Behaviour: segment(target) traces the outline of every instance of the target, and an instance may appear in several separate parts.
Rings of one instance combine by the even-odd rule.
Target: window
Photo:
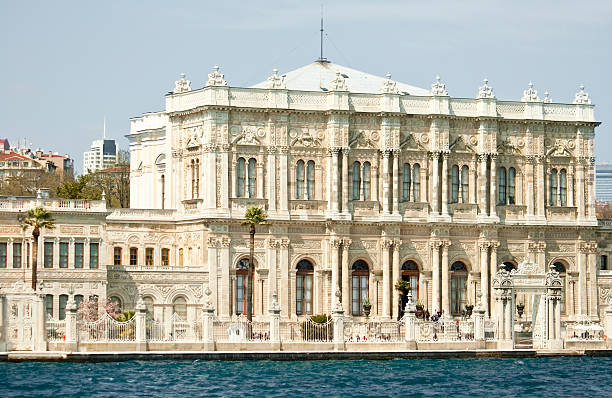
[[[248,190],[249,198],[254,198],[256,195],[256,161],[254,158],[250,158],[248,162]]]
[[[93,295],[89,296],[89,301],[94,304],[91,306],[93,307],[92,311],[94,312],[96,318],[97,318],[98,310],[98,305],[99,297],[96,295]]]
[[[502,264],[504,269],[509,272],[513,270],[514,269],[516,269],[516,265],[514,263],[507,261],[509,262],[505,262]]]
[[[22,266],[22,244],[20,243],[13,243],[13,268],[21,268]]]
[[[75,303],[77,310],[83,301],[83,295],[75,295],[74,298]]]
[[[412,168],[412,177],[413,193],[412,197],[413,197],[412,201],[416,202],[420,201],[420,165],[418,164],[414,164]]]
[[[66,307],[68,299],[68,295],[59,295],[59,320],[64,320],[66,315]]]
[[[507,190],[508,200],[508,204],[514,205],[516,203],[515,198],[515,188],[516,168],[512,167],[508,169]]]
[[[133,247],[129,249],[129,265],[138,265],[138,249]]]
[[[505,205],[506,203],[506,168],[504,167],[500,167],[498,171],[498,204],[501,205]]]
[[[566,206],[567,198],[567,173],[565,169],[561,169],[559,173],[559,205],[562,206]]]
[[[235,310],[236,314],[243,314],[246,310],[247,294],[247,283],[249,263],[249,259],[243,259],[238,262],[236,272],[236,283],[235,306]],[[251,299],[251,305],[253,305],[253,301]]]
[[[199,159],[196,159],[195,164],[195,196],[194,194],[193,198],[198,198],[199,196],[200,168],[200,163]]]
[[[143,299],[146,308],[147,314],[148,316],[152,318],[154,314],[154,301],[153,297],[149,296],[144,296]]]
[[[468,203],[469,199],[469,170],[468,166],[464,165],[461,169],[461,203]]]
[[[121,311],[123,307],[123,304],[121,298],[117,296],[111,296],[110,295],[109,300],[112,304],[116,304],[117,307],[119,311]]]
[[[0,245],[0,268],[6,268],[7,266],[7,243],[5,242],[1,242]]]
[[[183,248],[180,248],[179,251],[179,266],[183,266],[184,264],[184,255]]]
[[[44,242],[44,265],[43,263],[44,268],[52,268],[53,266],[53,250],[54,246],[53,242]]]
[[[549,184],[549,206],[555,206],[556,204],[557,188],[557,171],[556,169],[552,169],[550,173]]]
[[[113,260],[113,264],[116,265],[121,265],[122,263],[122,248],[120,247],[114,247]]]
[[[90,243],[89,250],[90,248],[90,252],[89,267],[93,269],[98,268],[99,264],[99,243]]]
[[[566,268],[563,263],[558,262],[554,262],[553,266],[558,273],[559,271],[559,277],[560,277],[562,281],[562,285],[561,298],[559,303],[560,307],[560,313],[565,315],[566,311],[565,305],[566,297],[565,299],[566,289]]]
[[[402,182],[402,200],[405,201],[409,201],[410,199],[410,183],[411,177],[410,170],[410,166],[407,162],[403,165]]]
[[[53,295],[49,294],[48,293],[45,297],[44,301],[45,303],[45,312],[48,317],[53,317]]]
[[[368,285],[369,281],[369,266],[364,260],[357,260],[352,267],[352,316],[363,316],[363,300],[369,297]]]
[[[418,297],[419,279],[419,272],[418,267],[415,261],[409,260],[402,265],[401,270],[402,270],[401,275],[401,279],[404,281],[409,281],[410,283],[413,299],[416,301]]]
[[[75,250],[74,267],[77,268],[83,268],[83,256],[84,244],[80,242],[74,245]]]
[[[608,268],[607,269],[608,256],[606,255],[601,255],[600,268],[600,270],[607,270]]]
[[[165,177],[162,173],[161,178],[161,208],[163,209],[165,208],[164,204],[165,200]]]
[[[370,196],[371,176],[371,166],[369,162],[364,162],[363,165],[362,172],[363,192],[362,199],[365,200],[370,200]]]
[[[146,248],[145,251],[145,265],[152,266],[154,261],[154,249],[152,248]]]
[[[245,175],[245,159],[241,157],[242,158],[239,158],[237,163],[236,178],[236,197],[244,197],[245,189],[244,191]]]
[[[451,169],[451,192],[450,203],[457,203],[458,201],[459,185],[459,169],[457,165],[453,165]]]
[[[296,199],[303,199],[303,198],[304,192],[303,194],[305,175],[304,164],[304,160],[300,160],[297,162],[296,171]]]
[[[162,248],[161,253],[161,261],[163,266],[168,266],[169,264],[169,254],[170,250],[167,248]]]
[[[66,242],[60,242],[59,247],[60,251],[59,256],[59,267],[62,268],[67,268],[68,266],[68,243]]]
[[[307,260],[302,260],[297,263],[296,286],[296,315],[312,315],[312,301],[313,279],[313,270],[314,268],[311,262]]]
[[[465,308],[467,292],[467,270],[465,264],[459,261],[452,264],[450,269],[451,273],[451,315],[460,315]]]
[[[352,199],[355,200],[359,200],[360,198],[359,193],[360,195],[361,181],[361,170],[360,163],[356,161],[356,162],[353,163],[353,168],[352,177],[353,181],[352,190]]]
[[[187,320],[187,300],[182,296],[177,296],[173,301],[173,313],[177,314],[182,320]]]
[[[307,184],[307,196],[308,200],[310,200],[314,199],[315,193],[315,164],[313,160],[309,161],[308,160],[306,172]]]

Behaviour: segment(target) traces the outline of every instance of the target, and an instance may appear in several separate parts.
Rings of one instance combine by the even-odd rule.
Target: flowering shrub
[[[93,322],[97,320],[102,315],[106,312],[115,319],[121,312],[121,310],[116,302],[107,299],[105,304],[102,307],[98,301],[98,300],[88,298],[82,301],[77,309],[77,313],[78,317],[84,321],[89,322]]]

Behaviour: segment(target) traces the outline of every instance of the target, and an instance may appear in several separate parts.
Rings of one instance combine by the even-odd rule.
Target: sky
[[[474,97],[485,76],[499,100],[519,100],[531,80],[542,97],[547,90],[554,102],[571,103],[580,84],[584,84],[595,106],[596,119],[603,124],[596,129],[596,160],[612,162],[612,139],[609,124],[612,120],[612,80],[611,75],[612,1],[496,1],[412,1],[306,0],[194,1],[2,1],[0,24],[0,138],[8,138],[12,145],[25,138],[33,147],[70,154],[81,172],[83,157],[92,140],[102,138],[103,121],[106,116],[108,137],[116,139],[121,148],[128,148],[129,119],[147,112],[164,110],[164,95],[172,89],[181,72],[185,72],[193,88],[203,87],[214,64],[219,64],[229,85],[246,87],[267,79],[277,67],[282,74],[315,61],[319,55],[319,29],[321,8],[323,4],[325,25],[324,56],[335,63],[381,76],[391,72],[393,80],[428,89],[439,74],[452,97]]]

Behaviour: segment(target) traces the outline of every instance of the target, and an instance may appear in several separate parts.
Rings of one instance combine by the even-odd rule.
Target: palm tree
[[[247,317],[248,321],[252,321],[252,306],[253,284],[252,280],[254,271],[254,247],[256,228],[255,230],[256,225],[265,225],[269,223],[266,221],[267,216],[264,210],[258,207],[250,207],[246,209],[245,217],[245,221],[241,224],[249,226],[250,242],[249,265],[247,279],[247,301],[246,305],[247,309]]]
[[[38,208],[28,210],[25,218],[20,222],[24,231],[30,226],[33,227],[32,233],[33,239],[33,248],[32,271],[32,289],[36,292],[37,280],[37,266],[38,244],[38,239],[40,235],[40,230],[43,228],[51,229],[55,228],[55,221],[50,212],[46,211],[41,207],[36,207]]]

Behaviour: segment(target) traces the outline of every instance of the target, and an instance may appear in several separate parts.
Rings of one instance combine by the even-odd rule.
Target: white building
[[[115,166],[117,162],[118,152],[117,146],[115,140],[104,139],[100,140],[95,140],[92,142],[90,151],[84,152],[83,174],[85,174],[99,170],[109,168]]]

